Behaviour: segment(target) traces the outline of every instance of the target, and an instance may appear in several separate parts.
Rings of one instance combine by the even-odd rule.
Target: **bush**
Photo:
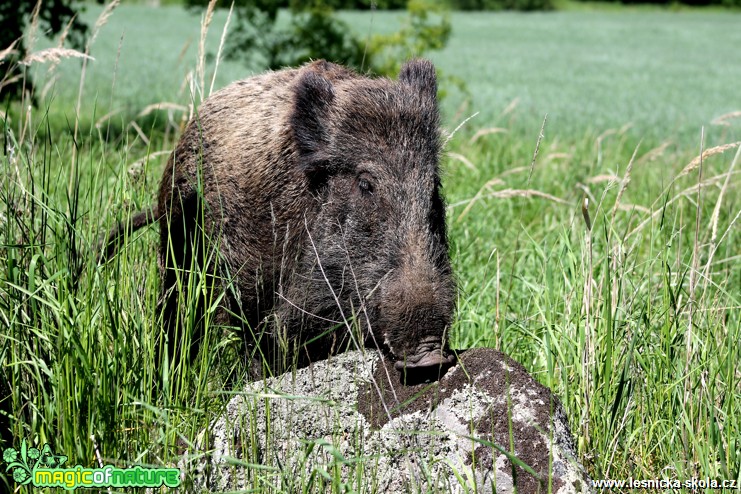
[[[286,0],[235,1],[236,19],[235,26],[228,37],[225,49],[225,58],[240,60],[252,70],[271,69],[300,65],[313,59],[324,59],[352,67],[360,71],[384,75],[396,74],[402,61],[445,46],[451,32],[451,24],[448,16],[443,14],[439,6],[432,5],[422,0],[413,0],[408,4],[406,17],[400,30],[392,35],[376,36],[367,43],[354,33],[349,26],[335,15],[334,6],[347,6],[352,2],[341,0],[316,0],[302,3],[295,0],[290,0],[291,18],[287,27],[278,27],[276,22],[279,10],[286,5]],[[190,7],[203,7],[207,0],[185,0]],[[383,6],[397,6],[403,3],[398,0],[388,0]],[[353,1],[352,5],[365,5],[364,1]]]
[[[278,41],[273,47],[271,68],[275,68],[298,65],[309,60],[322,58],[358,68],[363,65],[364,53],[364,47],[362,42],[351,34],[347,25],[332,15],[331,11],[320,8],[314,8],[307,12],[302,12],[293,16],[287,35]]]
[[[541,10],[554,10],[554,4],[552,0],[450,0],[451,8],[458,10],[471,11],[500,10],[532,11]]]
[[[276,28],[277,7],[273,4],[262,6],[254,5],[238,7],[236,26],[230,35],[226,45],[225,56],[230,59],[243,61],[248,67],[258,70],[262,68],[279,69],[286,66],[298,65],[313,59],[322,58],[356,67],[361,67],[364,49],[361,42],[351,34],[349,27],[335,16],[330,8],[325,6],[316,6],[300,11],[295,9],[288,28]]]
[[[321,2],[321,6],[327,7],[333,10],[369,10],[372,8],[383,10],[402,10],[406,8],[407,4],[407,0],[326,0]],[[299,11],[304,9],[308,6],[317,6],[317,2],[313,3],[299,0],[282,0],[274,2],[255,2],[248,0],[235,0],[235,7],[239,7],[264,3],[270,3],[272,8],[284,8]],[[209,0],[184,0],[184,4],[189,7],[205,7]],[[231,4],[231,1],[219,0],[219,6],[228,8]]]
[[[433,5],[423,0],[411,0],[407,7],[407,16],[404,20],[399,31],[388,35],[376,35],[371,38],[368,51],[371,59],[371,66],[374,72],[386,75],[396,74],[400,68],[401,63],[412,56],[419,56],[431,50],[439,50],[445,47],[449,39],[452,29],[451,23],[448,15],[439,5]]]

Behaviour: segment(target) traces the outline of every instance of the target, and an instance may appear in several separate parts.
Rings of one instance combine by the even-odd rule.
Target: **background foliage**
[[[262,0],[258,1],[241,0],[233,3],[236,13],[236,21],[225,47],[225,56],[229,59],[242,61],[247,67],[254,69],[277,69],[288,66],[295,66],[317,59],[324,59],[352,67],[362,72],[368,72],[380,75],[391,75],[397,71],[401,60],[409,56],[421,56],[432,50],[438,50],[444,47],[449,37],[451,28],[449,19],[439,5],[429,0],[417,0],[401,3],[372,4],[373,8],[406,8],[407,15],[399,31],[391,34],[365,37],[351,29],[349,25],[336,15],[335,10],[340,8],[367,9],[372,5],[360,2],[354,5],[337,1],[315,0],[311,2]],[[209,3],[204,0],[185,0],[189,8],[205,8]],[[278,18],[280,9],[289,9],[291,15],[287,21],[281,23]]]

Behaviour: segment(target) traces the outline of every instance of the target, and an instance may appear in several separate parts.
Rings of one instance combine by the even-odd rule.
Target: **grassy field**
[[[561,398],[567,410],[581,459],[594,478],[709,478],[741,480],[741,260],[739,147],[741,124],[738,82],[741,78],[741,13],[618,10],[614,12],[575,11],[544,14],[453,14],[453,37],[445,51],[429,55],[444,74],[454,74],[466,82],[469,95],[452,90],[443,103],[445,128],[451,131],[472,116],[448,142],[444,165],[453,263],[460,287],[457,319],[452,336],[454,347],[494,346],[513,356]],[[156,363],[158,281],[155,228],[135,235],[112,264],[96,267],[96,242],[109,226],[153,200],[164,161],[173,146],[191,97],[183,80],[196,68],[200,19],[173,7],[153,11],[138,5],[116,9],[93,43],[80,92],[81,62],[66,60],[58,68],[59,77],[35,111],[12,113],[5,126],[0,189],[0,382],[0,394],[11,397],[0,409],[0,431],[4,441],[50,442],[78,463],[161,464],[173,461],[177,443],[188,443],[212,421],[232,389],[218,379],[230,371],[215,356],[229,352],[234,342],[213,336],[195,365],[173,370]],[[399,13],[344,14],[359,32],[393,30]],[[251,73],[231,63],[220,64],[214,88]],[[208,49],[215,53],[226,14],[217,14],[207,38]],[[255,477],[255,487],[266,490],[281,474],[268,472]],[[101,10],[91,7],[85,16],[92,25]],[[589,230],[580,205],[588,198]],[[171,103],[166,111],[147,108],[161,102]],[[48,66],[33,68],[41,81]],[[80,93],[79,129],[74,132]],[[151,383],[163,380],[161,393]],[[208,93],[212,63],[205,79]]]

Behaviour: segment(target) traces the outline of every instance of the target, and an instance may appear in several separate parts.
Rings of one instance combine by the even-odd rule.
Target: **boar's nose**
[[[445,348],[442,344],[440,338],[428,337],[419,343],[414,352],[410,355],[405,355],[405,358],[396,362],[394,366],[396,370],[402,373],[402,381],[408,384],[414,384],[436,380],[444,374],[455,362],[455,356],[446,352]]]

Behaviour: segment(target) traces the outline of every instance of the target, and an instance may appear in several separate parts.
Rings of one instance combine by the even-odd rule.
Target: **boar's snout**
[[[432,337],[420,342],[413,354],[405,356],[404,360],[400,360],[395,363],[395,369],[399,371],[412,369],[419,370],[427,369],[434,370],[438,368],[444,370],[451,366],[455,363],[455,357],[446,351],[440,339]]]
[[[447,349],[447,338],[454,309],[455,286],[446,262],[441,270],[435,263],[423,263],[411,262],[397,271],[383,291],[383,301],[380,308],[384,341],[396,360],[395,366],[396,370],[421,374],[443,372],[456,361]]]

